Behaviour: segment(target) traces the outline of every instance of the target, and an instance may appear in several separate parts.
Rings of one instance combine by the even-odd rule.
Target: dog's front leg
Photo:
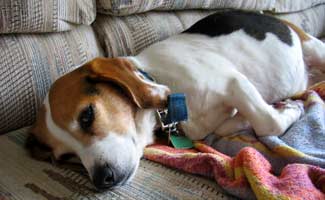
[[[280,109],[275,109],[272,105],[267,104],[253,84],[244,76],[242,74],[238,73],[228,84],[226,99],[225,103],[234,108],[238,109],[239,113],[249,122],[255,131],[258,136],[277,135],[283,134],[292,123],[299,119],[303,111],[301,102],[288,101]],[[224,130],[228,131],[232,130],[225,127]],[[235,122],[242,119],[239,118],[234,121]],[[230,124],[234,122],[229,122]]]

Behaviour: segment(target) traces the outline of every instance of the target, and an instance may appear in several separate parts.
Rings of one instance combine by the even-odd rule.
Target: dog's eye
[[[82,111],[79,116],[79,122],[80,126],[83,130],[88,131],[92,124],[94,120],[94,110],[93,105],[90,105],[88,106],[84,109]]]

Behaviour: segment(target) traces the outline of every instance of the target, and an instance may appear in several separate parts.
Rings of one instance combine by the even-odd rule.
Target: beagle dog
[[[131,179],[138,167],[145,146],[153,142],[153,132],[157,122],[155,110],[166,107],[167,96],[171,93],[177,92],[186,93],[189,115],[188,121],[180,124],[180,129],[190,138],[194,140],[204,139],[210,133],[225,136],[251,126],[258,136],[282,135],[292,123],[299,119],[303,111],[301,103],[296,101],[286,101],[281,108],[273,108],[273,103],[289,98],[295,94],[306,89],[308,85],[308,71],[310,66],[318,70],[325,71],[325,44],[304,32],[289,22],[279,20],[270,16],[244,11],[228,11],[213,14],[199,21],[184,32],[149,47],[136,56],[112,58],[97,58],[56,80],[50,89],[38,114],[36,122],[30,132],[39,142],[49,147],[56,158],[69,153],[77,155],[86,169],[94,185],[101,190],[121,185]],[[140,73],[139,68],[155,78],[156,83],[147,79]]]

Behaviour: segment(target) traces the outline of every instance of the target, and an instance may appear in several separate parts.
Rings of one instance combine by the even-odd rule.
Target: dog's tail
[[[304,59],[306,63],[308,66],[316,68],[323,72],[325,72],[325,44],[320,40],[308,34],[301,29],[295,25],[287,21],[283,20],[282,21],[286,24],[290,27],[290,28],[296,32],[299,37],[301,41]]]

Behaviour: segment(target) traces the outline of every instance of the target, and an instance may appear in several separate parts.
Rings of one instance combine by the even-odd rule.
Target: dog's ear
[[[164,108],[167,104],[167,97],[170,92],[169,88],[163,85],[158,84],[144,79],[143,77],[130,61],[126,59],[120,58],[97,58],[83,66],[87,69],[89,78],[99,81],[111,81],[115,83],[121,87],[132,99],[136,105],[140,108]]]

